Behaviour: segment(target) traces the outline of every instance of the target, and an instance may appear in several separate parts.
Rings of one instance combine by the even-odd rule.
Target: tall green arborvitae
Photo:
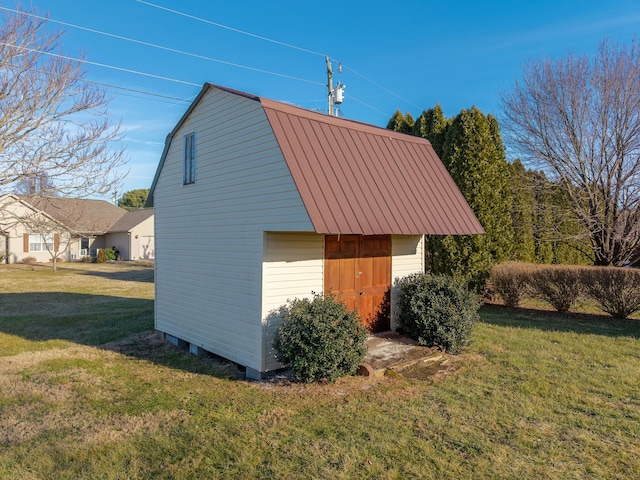
[[[513,163],[509,165],[512,200],[511,215],[513,234],[513,251],[511,259],[517,261],[534,263],[536,260],[536,255],[534,237],[534,213],[536,202],[533,180],[520,160],[516,159]]]
[[[566,190],[556,182],[550,181],[542,171],[538,172],[529,170],[526,175],[533,181],[535,198],[533,224],[533,233],[535,249],[535,263],[556,264],[592,264],[593,260],[589,255],[590,250],[588,238],[586,232],[571,208]]]
[[[400,110],[397,110],[389,121],[386,128],[392,130],[403,133],[408,134],[412,134],[413,130],[414,123],[414,119],[410,113],[406,113],[406,115],[403,115]]]
[[[526,169],[518,159],[512,164],[507,163],[498,123],[492,115],[485,116],[476,108],[461,111],[457,117],[450,119],[445,118],[440,105],[424,111],[415,122],[409,113],[404,115],[398,110],[390,120],[387,128],[428,139],[486,230],[485,236],[444,236],[430,235],[426,237],[426,267],[428,271],[465,276],[476,287],[480,287],[492,264],[508,259],[539,263],[585,264],[592,263],[584,230],[571,210],[566,192],[540,172]]]
[[[447,130],[451,124],[451,120],[445,118],[444,114],[440,105],[436,104],[436,106],[422,112],[416,121],[413,126],[413,135],[427,139],[431,144],[438,157],[442,158],[444,142],[447,134]],[[425,257],[427,270],[433,272],[446,272],[450,261],[442,247],[445,237],[438,235],[427,235],[425,247]]]
[[[552,203],[553,216],[555,224],[556,232],[555,238],[553,244],[553,263],[560,264],[585,265],[593,264],[594,260],[588,233],[580,221],[571,205],[567,191],[569,187],[564,186],[554,181],[551,185],[551,194],[550,199]]]
[[[434,108],[424,110],[415,122],[413,128],[413,135],[427,139],[432,145],[439,158],[442,158],[443,152],[443,148],[448,128],[451,124],[450,120],[445,118],[442,109],[437,103]],[[428,271],[435,272],[442,272],[447,271],[447,266],[450,262],[443,249],[443,242],[445,237],[433,235],[426,236],[425,253],[426,267]]]
[[[474,106],[471,110],[462,110],[458,116],[454,118],[448,130],[443,148],[443,162],[485,230],[485,235],[468,235],[448,237],[443,243],[442,261],[439,266],[445,268],[445,273],[463,276],[469,280],[472,286],[480,288],[484,283],[493,264],[509,259],[513,245],[513,232],[511,220],[512,197],[509,182],[509,171],[497,122],[492,116],[487,117]]]
[[[423,112],[413,125],[412,134],[428,139],[485,229],[486,234],[461,236],[428,236],[426,247],[426,267],[430,272],[451,274],[465,277],[473,287],[481,289],[492,265],[510,258],[513,245],[513,229],[511,217],[512,195],[509,183],[510,174],[497,121],[491,115],[485,116],[475,107],[470,110],[463,110],[453,119],[445,119],[440,105]],[[388,128],[402,132],[408,124],[405,116],[398,110],[389,122]]]
[[[543,171],[528,171],[527,175],[532,181],[534,186],[535,206],[534,210],[533,227],[535,254],[535,263],[548,264],[553,262],[554,221],[553,217],[552,200],[553,195],[551,185]]]
[[[414,124],[412,134],[419,137],[425,138],[430,141],[438,157],[442,158],[443,152],[443,148],[446,136],[446,132],[451,122],[445,118],[442,109],[437,103],[434,108],[423,111]]]

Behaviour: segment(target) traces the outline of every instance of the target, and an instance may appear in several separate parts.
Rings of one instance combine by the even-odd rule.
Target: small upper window
[[[190,133],[184,137],[184,176],[183,183],[186,185],[195,183],[196,171],[196,144],[195,133]]]

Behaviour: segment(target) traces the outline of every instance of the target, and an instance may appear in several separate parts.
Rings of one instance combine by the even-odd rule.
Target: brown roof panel
[[[75,233],[82,234],[103,234],[128,211],[118,206],[103,200],[54,197],[22,197],[26,202],[43,211]]]
[[[109,227],[108,231],[109,233],[122,232],[129,232],[142,222],[146,220],[154,214],[154,208],[142,208],[132,211],[128,211],[113,224]]]
[[[260,98],[261,102],[302,199],[317,233],[326,234],[468,234],[483,233],[483,229],[464,198],[427,140],[357,122],[317,113],[266,99]]]

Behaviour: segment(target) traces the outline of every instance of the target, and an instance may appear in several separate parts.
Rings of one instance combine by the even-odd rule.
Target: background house
[[[294,297],[307,297],[329,289],[341,293],[350,307],[358,309],[365,323],[375,330],[393,328],[394,300],[393,279],[424,269],[423,234],[459,234],[482,233],[482,228],[428,141],[353,121],[332,117],[207,83],[168,137],[151,189],[148,205],[155,206],[156,274],[155,326],[172,340],[188,342],[193,351],[208,350],[247,367],[247,377],[259,378],[263,372],[279,367],[270,345],[280,320],[277,309]]]
[[[60,251],[59,260],[78,260],[86,256],[96,256],[97,249],[115,246],[112,241],[120,241],[120,234],[133,233],[135,242],[121,241],[122,249],[120,253],[123,259],[130,260],[132,252],[136,259],[153,257],[153,209],[140,213],[127,211],[104,200],[62,198],[58,197],[23,197],[10,194],[0,198],[0,252],[6,263],[19,262],[30,256],[39,262],[51,261],[51,251]],[[113,238],[109,238],[111,227],[117,227],[113,232]]]
[[[155,258],[154,223],[154,208],[146,208],[127,212],[111,225],[105,235],[104,243],[109,247],[116,247],[122,259],[129,260],[151,260]]]

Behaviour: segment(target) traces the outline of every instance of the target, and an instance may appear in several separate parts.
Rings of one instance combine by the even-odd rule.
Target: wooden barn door
[[[325,237],[325,268],[324,285],[325,291],[331,291],[342,294],[342,300],[346,302],[348,308],[357,310],[362,318],[364,326],[373,332],[386,331],[390,329],[390,294],[391,272],[391,237],[387,235],[364,236],[354,235],[330,235]]]

